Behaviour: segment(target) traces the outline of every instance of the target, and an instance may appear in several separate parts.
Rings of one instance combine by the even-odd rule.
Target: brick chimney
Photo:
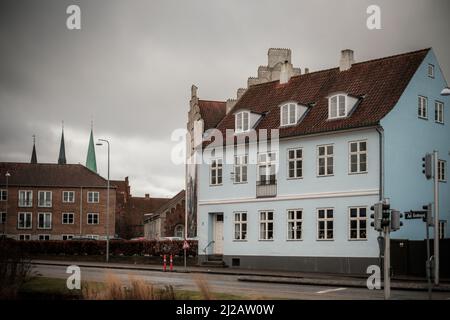
[[[353,50],[349,49],[346,49],[341,51],[341,56],[339,65],[340,71],[345,71],[349,70],[354,62],[354,54]]]
[[[291,75],[290,71],[288,68],[289,61],[287,60],[281,65],[280,76],[280,84],[283,84],[289,82]]]
[[[146,193],[145,196],[146,199],[149,199],[150,198],[150,194]]]

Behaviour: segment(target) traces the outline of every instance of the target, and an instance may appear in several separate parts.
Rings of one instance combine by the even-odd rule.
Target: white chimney
[[[290,78],[290,73],[288,69],[288,63],[290,63],[286,60],[281,66],[280,77],[280,84],[283,84],[288,82]]]
[[[341,51],[341,56],[339,65],[340,71],[344,71],[349,70],[354,62],[354,54],[353,50],[349,49],[346,49]]]

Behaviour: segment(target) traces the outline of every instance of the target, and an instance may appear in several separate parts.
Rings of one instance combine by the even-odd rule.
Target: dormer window
[[[236,131],[237,133],[241,132],[245,132],[250,130],[250,113],[247,111],[243,111],[238,113],[235,115],[235,125]]]
[[[297,115],[297,104],[293,103],[288,103],[280,107],[280,112],[281,126],[285,126],[292,125],[296,124],[298,118]]]
[[[343,94],[339,94],[337,95],[331,96],[329,99],[329,119],[333,119],[345,117],[347,116],[347,112],[346,101],[347,96]]]

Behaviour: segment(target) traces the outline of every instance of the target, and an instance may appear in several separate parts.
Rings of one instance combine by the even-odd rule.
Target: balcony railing
[[[276,177],[270,177],[270,179],[262,179],[256,183],[256,196],[257,198],[270,197],[275,197],[277,194],[277,182],[275,178]]]

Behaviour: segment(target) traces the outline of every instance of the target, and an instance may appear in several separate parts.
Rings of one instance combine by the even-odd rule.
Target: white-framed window
[[[32,213],[30,212],[19,212],[18,215],[18,223],[17,228],[20,229],[31,229],[32,227]]]
[[[290,240],[301,240],[302,238],[302,210],[298,209],[291,209],[287,211],[287,239]]]
[[[435,101],[435,122],[443,124],[444,122],[444,103],[439,101]]]
[[[86,238],[97,240],[99,239],[99,236],[97,235],[86,235]]]
[[[19,204],[18,202],[19,207],[32,207],[33,195],[33,191],[29,190],[19,190]]]
[[[318,158],[317,169],[317,175],[320,176],[324,176],[333,175],[334,173],[334,146],[331,144],[327,145],[322,145],[317,147],[317,154]]]
[[[87,216],[87,224],[92,225],[99,224],[99,214],[97,213],[88,213]]]
[[[72,240],[74,236],[73,234],[63,234],[62,236],[62,240]]]
[[[215,185],[221,185],[222,183],[222,170],[223,172],[222,163],[222,159],[214,159],[211,161],[210,168],[210,184],[214,186]]]
[[[433,78],[435,77],[435,66],[432,64],[428,64],[427,73],[428,73],[428,77]]]
[[[247,155],[241,155],[239,156],[235,156],[234,163],[234,182],[237,183],[246,183],[247,181],[248,157]]]
[[[288,155],[288,178],[292,179],[301,178],[303,177],[303,150],[302,148],[299,148],[295,149],[290,149],[287,151]]]
[[[38,191],[38,207],[52,207],[52,192],[50,191]]]
[[[250,130],[250,112],[246,111],[242,111],[238,113],[236,113],[235,118],[235,122],[236,133],[245,132]]]
[[[48,234],[39,234],[38,236],[38,240],[41,241],[46,241],[50,240],[50,235]]]
[[[282,105],[280,108],[280,125],[283,126],[287,126],[296,124],[297,120],[297,115],[298,111],[297,104],[295,103],[289,103]]]
[[[276,173],[277,157],[275,152],[269,152],[267,153],[262,153],[258,154],[258,175],[259,181],[257,182],[261,185],[276,184]]]
[[[445,220],[440,220],[439,223],[439,239],[445,239],[445,232],[447,221]]]
[[[260,216],[260,236],[259,240],[273,240],[273,233],[274,215],[273,211],[261,211],[259,212]]]
[[[6,189],[0,189],[0,201],[7,201],[8,196],[7,198],[7,196],[8,194]]]
[[[88,203],[99,203],[99,192],[95,191],[90,191],[87,193]]]
[[[355,141],[353,142],[349,142],[349,173],[367,173],[367,141]]]
[[[446,180],[446,161],[444,160],[438,160],[438,181],[445,182]]]
[[[38,229],[51,229],[52,227],[52,214],[50,213],[38,213]]]
[[[367,207],[349,207],[349,238],[352,240],[367,240]]]
[[[23,241],[27,241],[31,240],[31,235],[29,234],[19,234],[18,236],[18,240]]]
[[[63,203],[74,203],[75,201],[75,192],[73,191],[63,191]]]
[[[235,212],[234,215],[234,240],[247,240],[247,212]]]
[[[6,212],[0,212],[0,224],[6,224]]]
[[[62,213],[62,224],[74,224],[74,213]]]
[[[317,217],[318,221],[317,226],[317,232],[318,232],[317,236],[318,240],[333,240],[334,238],[334,209],[332,208],[322,208],[317,210]]]
[[[427,107],[427,103],[428,101],[427,97],[422,96],[418,96],[418,117],[421,118],[426,119],[428,118]]]
[[[174,237],[183,238],[184,238],[184,226],[181,224],[177,225],[176,226],[174,232]]]
[[[329,119],[333,119],[345,117],[347,116],[346,100],[347,96],[343,94],[339,94],[333,96],[329,98]]]

